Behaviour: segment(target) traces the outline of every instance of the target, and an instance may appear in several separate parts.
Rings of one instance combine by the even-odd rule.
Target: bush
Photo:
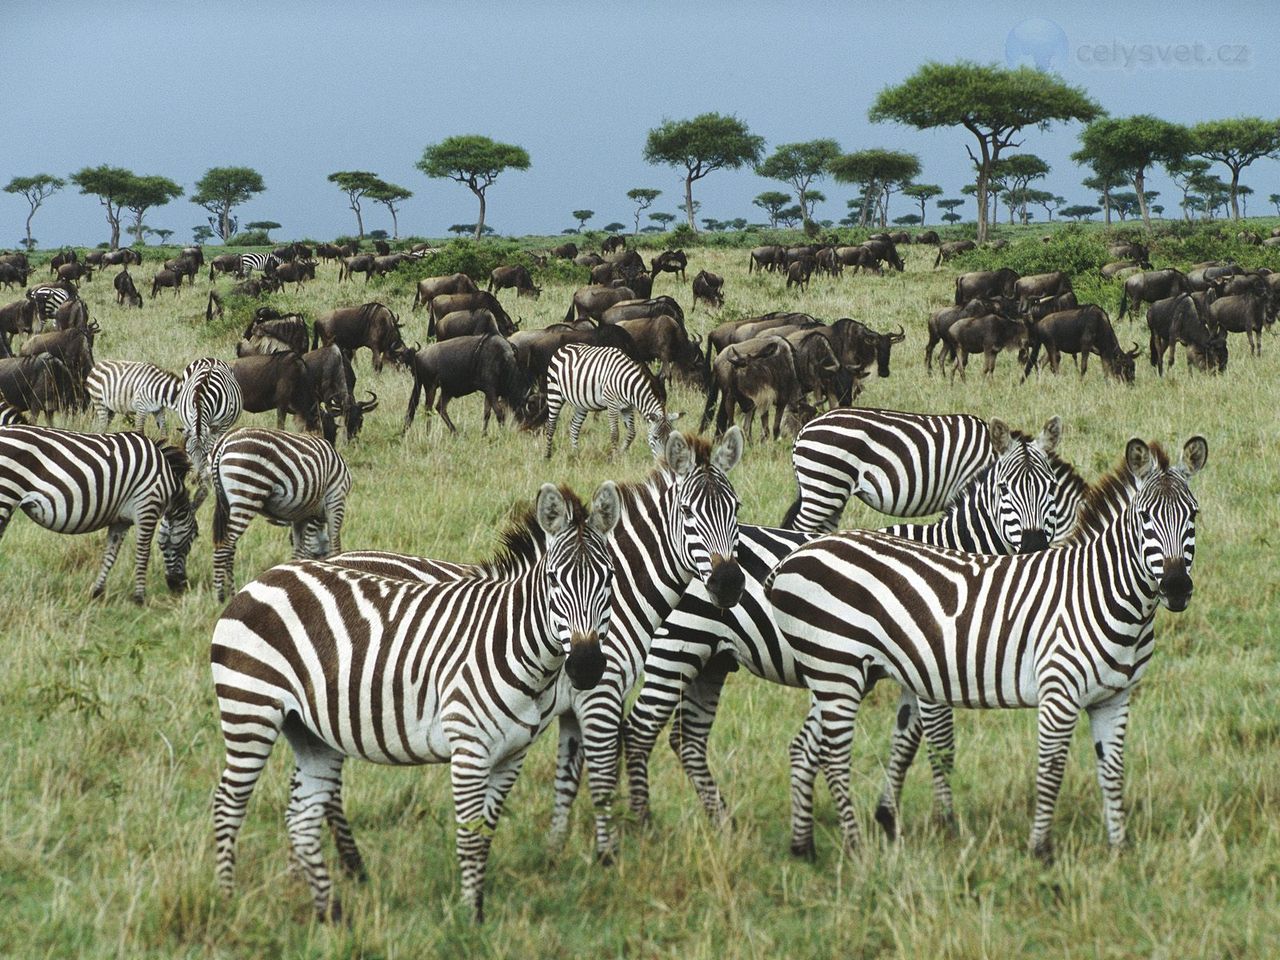
[[[1024,275],[1045,273],[1062,270],[1074,277],[1087,273],[1097,273],[1110,259],[1106,246],[1097,235],[1084,230],[1074,224],[1058,229],[1047,243],[1036,237],[1024,237],[1013,241],[1002,249],[980,248],[956,258],[953,262],[959,273],[974,270],[991,270],[1009,267]]]
[[[262,230],[248,230],[237,234],[227,241],[227,246],[271,246],[271,242],[266,231]]]
[[[670,248],[677,249],[689,246],[697,246],[701,245],[700,235],[691,228],[688,223],[681,223],[668,233]]]
[[[505,265],[522,265],[529,269],[536,282],[545,279],[585,282],[587,275],[583,268],[565,260],[549,259],[546,267],[538,267],[532,253],[511,240],[489,240],[457,239],[448,242],[437,252],[426,257],[407,261],[392,273],[371,280],[370,285],[391,295],[413,296],[419,279],[464,272],[481,286],[486,285],[493,268]]]

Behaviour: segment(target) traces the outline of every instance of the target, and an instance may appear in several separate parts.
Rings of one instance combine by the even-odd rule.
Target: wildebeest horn
[[[896,343],[903,342],[905,339],[905,328],[900,324],[898,333],[890,336],[890,343]]]
[[[378,396],[372,391],[366,391],[370,394],[371,400],[360,402],[357,404],[363,412],[369,412],[375,409],[378,404]]]
[[[341,415],[343,411],[340,399],[336,396],[327,397],[324,403],[327,411],[333,415]]]

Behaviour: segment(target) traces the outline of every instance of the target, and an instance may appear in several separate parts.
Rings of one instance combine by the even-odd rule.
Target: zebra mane
[[[191,463],[186,453],[181,449],[160,441],[157,445],[162,456],[179,487],[183,487],[185,479],[191,468]]]
[[[468,579],[500,579],[524,573],[546,554],[547,535],[537,521],[535,504],[530,501],[519,501],[512,509],[512,517],[501,534],[499,549],[491,559],[475,565]],[[574,491],[562,483],[558,488],[569,508],[571,525],[580,528],[587,518],[588,511]]]
[[[1075,493],[1081,495],[1087,488],[1087,483],[1071,463],[1062,459],[1055,453],[1046,453],[1046,455],[1058,486],[1066,485]],[[994,459],[974,474],[956,493],[944,508],[943,515],[948,515],[955,511],[961,503],[965,501],[976,487],[985,480],[995,465]],[[1015,429],[1010,429],[1012,440],[1032,442],[1036,438]]]
[[[1126,464],[1122,461],[1113,471],[1085,490],[1076,528],[1066,542],[1070,544],[1080,543],[1090,539],[1110,528],[1137,492],[1137,480]],[[1170,463],[1168,455],[1158,443],[1152,442],[1149,446],[1157,470],[1168,470]]]

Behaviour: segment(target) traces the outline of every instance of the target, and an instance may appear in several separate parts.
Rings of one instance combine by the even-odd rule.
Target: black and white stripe
[[[65,283],[41,284],[28,290],[26,294],[27,298],[36,302],[41,322],[40,330],[33,330],[34,334],[42,331],[46,323],[53,321],[58,310],[65,304],[78,298],[78,293],[72,285]]]
[[[186,588],[185,561],[197,531],[194,512],[199,503],[190,501],[183,484],[190,463],[180,450],[135,434],[80,434],[39,426],[12,425],[0,427],[0,536],[18,507],[44,529],[70,534],[90,533],[105,527],[108,531],[106,551],[91,593],[100,596],[129,526],[137,527],[133,599],[142,602],[152,541],[158,531],[168,585],[175,590]]]
[[[203,479],[207,478],[213,446],[235,423],[243,409],[243,397],[231,367],[224,361],[214,358],[202,358],[191,362],[184,370],[178,394],[176,410],[186,438],[186,450],[197,475]]]
[[[165,431],[165,409],[176,409],[179,391],[182,381],[177,375],[146,362],[112,360],[96,361],[87,378],[87,392],[95,412],[94,430],[105,431],[116,413],[123,414],[127,423],[141,430],[145,427],[147,416],[154,416],[158,430]]]
[[[790,553],[818,535],[745,525],[740,528],[739,560],[747,581],[741,602],[732,612],[717,611],[695,582],[656,634],[645,665],[645,682],[628,717],[624,735],[632,812],[644,819],[649,813],[648,761],[659,734],[674,715],[670,742],[709,815],[718,820],[725,812],[722,796],[707,764],[707,744],[726,676],[741,664],[757,676],[778,684],[803,687],[807,682],[796,666],[796,653],[780,634],[763,591],[768,573]],[[912,540],[976,553],[1005,554],[1043,549],[1054,536],[1058,513],[1052,494],[1058,473],[1074,470],[1054,455],[1062,426],[1057,416],[1048,421],[1038,439],[1011,432],[1000,420],[991,421],[991,432],[999,457],[971,480],[941,518],[930,524],[901,524],[884,530]],[[911,736],[920,737],[917,719],[895,737],[895,754],[907,752]]]
[[[320,850],[324,823],[331,825],[344,871],[363,876],[363,863],[342,809],[341,770],[347,756],[389,764],[450,763],[463,897],[481,919],[484,875],[491,838],[530,744],[549,724],[566,697],[562,674],[586,686],[599,681],[608,654],[612,560],[607,539],[621,511],[617,488],[607,482],[597,492],[590,515],[572,494],[545,484],[520,528],[507,535],[505,555],[457,580],[433,584],[386,578],[320,561],[298,561],[270,569],[234,596],[214,630],[210,660],[226,749],[226,765],[213,799],[218,881],[226,893],[232,890],[235,842],[251,792],[281,732],[291,743],[296,763],[286,819],[293,859],[308,879],[318,915],[335,918],[341,913]]]
[[[610,450],[617,450],[620,417],[626,422],[627,433],[624,449],[629,448],[636,435],[635,413],[649,424],[649,444],[656,454],[670,430],[671,419],[666,414],[663,392],[652,372],[616,348],[583,344],[564,344],[553,354],[548,370],[547,386],[546,457],[550,459],[557,422],[562,409],[567,406],[575,408],[570,427],[571,444],[576,450],[583,424],[589,411],[607,411],[610,428]]]
[[[4,426],[16,424],[26,424],[29,422],[23,412],[13,407],[8,403],[4,399],[0,398],[0,426]]]
[[[237,274],[242,277],[246,277],[256,270],[269,277],[273,275],[276,269],[283,262],[273,253],[240,253]]]
[[[219,600],[224,600],[232,581],[236,544],[254,516],[260,514],[270,521],[290,526],[294,559],[322,559],[341,550],[340,533],[352,477],[342,456],[325,439],[262,428],[244,428],[225,435],[213,449],[211,471],[215,500],[213,527],[214,547],[214,582]]]
[[[857,845],[858,829],[848,791],[850,749],[859,703],[878,679],[889,676],[917,698],[925,736],[933,751],[946,750],[950,740],[951,708],[1036,707],[1039,749],[1031,849],[1044,859],[1052,856],[1050,829],[1072,732],[1081,711],[1089,714],[1109,842],[1119,846],[1125,837],[1122,803],[1124,741],[1131,692],[1145,671],[1154,650],[1153,619],[1161,602],[1173,612],[1184,610],[1191,599],[1197,504],[1187,481],[1207,460],[1207,441],[1197,436],[1185,444],[1181,463],[1172,467],[1162,451],[1134,438],[1126,447],[1125,464],[1136,490],[1121,514],[1101,523],[1084,511],[1080,529],[1067,546],[1034,554],[1009,557],[973,556],[861,530],[827,535],[801,547],[779,564],[765,587],[781,632],[792,647],[815,700],[803,727],[792,743],[792,848],[798,852],[812,851],[812,793],[817,771],[822,768],[836,803],[846,846]],[[941,757],[944,780],[950,757]]]
[[[667,618],[694,578],[699,581],[709,604],[728,611],[741,597],[743,575],[736,560],[738,499],[726,475],[742,458],[742,430],[733,426],[714,450],[701,438],[674,433],[666,440],[664,465],[641,484],[626,484],[620,489],[625,511],[611,541],[616,573],[611,613],[613,654],[601,683],[590,691],[578,691],[560,710],[560,735],[551,836],[555,843],[563,838],[585,764],[594,812],[597,857],[610,860],[616,845],[612,811],[617,785],[624,701],[640,675],[656,628]],[[333,563],[431,582],[465,574],[466,569],[432,560],[377,553],[335,556]]]

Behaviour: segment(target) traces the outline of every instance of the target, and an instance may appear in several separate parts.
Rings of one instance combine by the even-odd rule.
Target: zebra
[[[94,363],[87,379],[87,392],[95,412],[94,430],[103,433],[116,413],[123,413],[127,421],[141,431],[144,427],[148,416],[154,416],[158,430],[165,431],[165,409],[176,409],[179,390],[182,382],[177,375],[145,362],[114,360],[101,360]]]
[[[590,691],[576,693],[560,710],[559,742],[550,837],[554,844],[563,841],[585,763],[595,822],[595,848],[598,861],[611,863],[617,846],[612,812],[617,784],[624,702],[639,676],[656,628],[666,619],[695,577],[704,589],[709,604],[726,612],[740,601],[744,577],[736,558],[738,539],[738,498],[727,476],[744,453],[742,430],[734,425],[715,448],[698,436],[673,433],[667,439],[660,465],[643,483],[622,485],[623,517],[611,540],[616,572],[611,614],[614,657],[601,684]],[[470,568],[428,559],[373,552],[336,556],[329,562],[390,576],[434,582],[466,575]]]
[[[216,441],[232,427],[242,412],[243,400],[240,388],[229,365],[224,361],[213,358],[200,358],[188,364],[183,373],[177,399],[176,410],[186,438],[186,451],[201,482],[208,478],[210,454]]]
[[[610,429],[610,452],[617,451],[620,416],[626,423],[627,435],[623,450],[629,448],[636,435],[635,412],[649,424],[649,440],[651,448],[658,450],[678,415],[668,416],[665,409],[665,389],[649,370],[617,348],[574,343],[558,348],[550,361],[547,378],[546,459],[551,458],[557,421],[562,407],[568,405],[575,409],[569,428],[572,447],[577,450],[581,430],[588,412],[607,410]]]
[[[791,746],[792,850],[812,850],[812,787],[820,767],[836,802],[846,847],[858,844],[858,827],[848,795],[850,747],[859,704],[876,679],[889,676],[917,698],[926,740],[939,752],[949,749],[951,708],[1037,708],[1038,752],[1035,807],[1029,845],[1033,854],[1048,862],[1053,856],[1051,824],[1073,729],[1081,711],[1089,714],[1108,841],[1113,848],[1124,844],[1123,754],[1130,696],[1154,654],[1153,616],[1161,604],[1174,613],[1186,610],[1191,598],[1197,503],[1188,482],[1207,460],[1207,441],[1198,435],[1185,443],[1180,462],[1174,466],[1161,448],[1133,437],[1126,446],[1124,466],[1137,490],[1119,515],[1098,522],[1085,509],[1080,530],[1066,546],[1027,556],[999,557],[965,555],[861,530],[824,535],[783,559],[765,584],[782,635],[791,643],[814,696],[813,707]]]
[[[0,427],[0,537],[18,507],[37,524],[56,533],[80,534],[108,528],[107,545],[91,596],[100,596],[129,526],[137,526],[133,601],[143,602],[151,544],[157,532],[169,588],[175,592],[186,588],[186,559],[198,531],[194,513],[201,499],[189,499],[184,483],[190,462],[180,450],[133,433],[109,434],[81,434],[40,426],[12,425]]]
[[[273,253],[240,253],[237,269],[237,276],[243,278],[247,277],[255,270],[262,272],[267,277],[273,276],[277,267],[283,262]]]
[[[741,604],[727,614],[713,608],[698,584],[693,584],[658,631],[645,663],[645,681],[626,721],[624,736],[631,813],[644,820],[649,814],[648,761],[659,733],[674,714],[670,742],[710,818],[720,821],[727,809],[707,763],[707,743],[727,674],[743,666],[758,677],[783,685],[805,687],[808,681],[797,669],[795,652],[781,636],[764,593],[764,580],[782,559],[818,535],[811,533],[745,525],[740,528],[739,560],[747,580]],[[1035,439],[1011,430],[999,419],[991,420],[990,431],[997,458],[972,478],[941,518],[931,524],[898,524],[883,531],[913,540],[975,553],[1006,554],[1044,549],[1057,530],[1059,513],[1052,493],[1063,470],[1075,471],[1055,455],[1061,435],[1061,418],[1053,417]],[[919,738],[918,715],[895,733],[893,756],[906,755]]]
[[[36,303],[41,322],[40,329],[32,332],[42,332],[45,324],[54,320],[58,309],[69,302],[80,297],[73,285],[65,281],[38,285],[27,290],[26,297]]]
[[[2,398],[0,398],[0,426],[5,426],[17,424],[21,425],[29,422],[23,412],[15,408]]]
[[[225,600],[232,579],[236,544],[255,514],[262,514],[271,521],[292,526],[293,559],[322,559],[341,550],[340,532],[352,478],[343,457],[322,438],[262,428],[244,428],[225,435],[212,450],[211,473],[215,496],[214,528],[214,581],[219,601]]]
[[[320,853],[321,826],[330,823],[345,872],[363,877],[364,865],[341,804],[341,769],[346,756],[391,764],[450,763],[462,894],[478,921],[483,919],[483,883],[489,848],[505,800],[534,738],[549,725],[566,694],[560,676],[586,688],[600,681],[607,657],[613,565],[607,541],[622,508],[617,486],[608,481],[596,492],[590,514],[571,492],[546,483],[522,523],[507,532],[503,554],[455,581],[433,584],[386,578],[320,561],[304,560],[274,567],[245,586],[230,602],[213,630],[211,664],[227,758],[214,798],[217,879],[224,893],[232,893],[236,839],[252,790],[281,732],[290,741],[296,759],[287,819],[292,856],[309,882],[317,916],[338,919],[342,912]]]

